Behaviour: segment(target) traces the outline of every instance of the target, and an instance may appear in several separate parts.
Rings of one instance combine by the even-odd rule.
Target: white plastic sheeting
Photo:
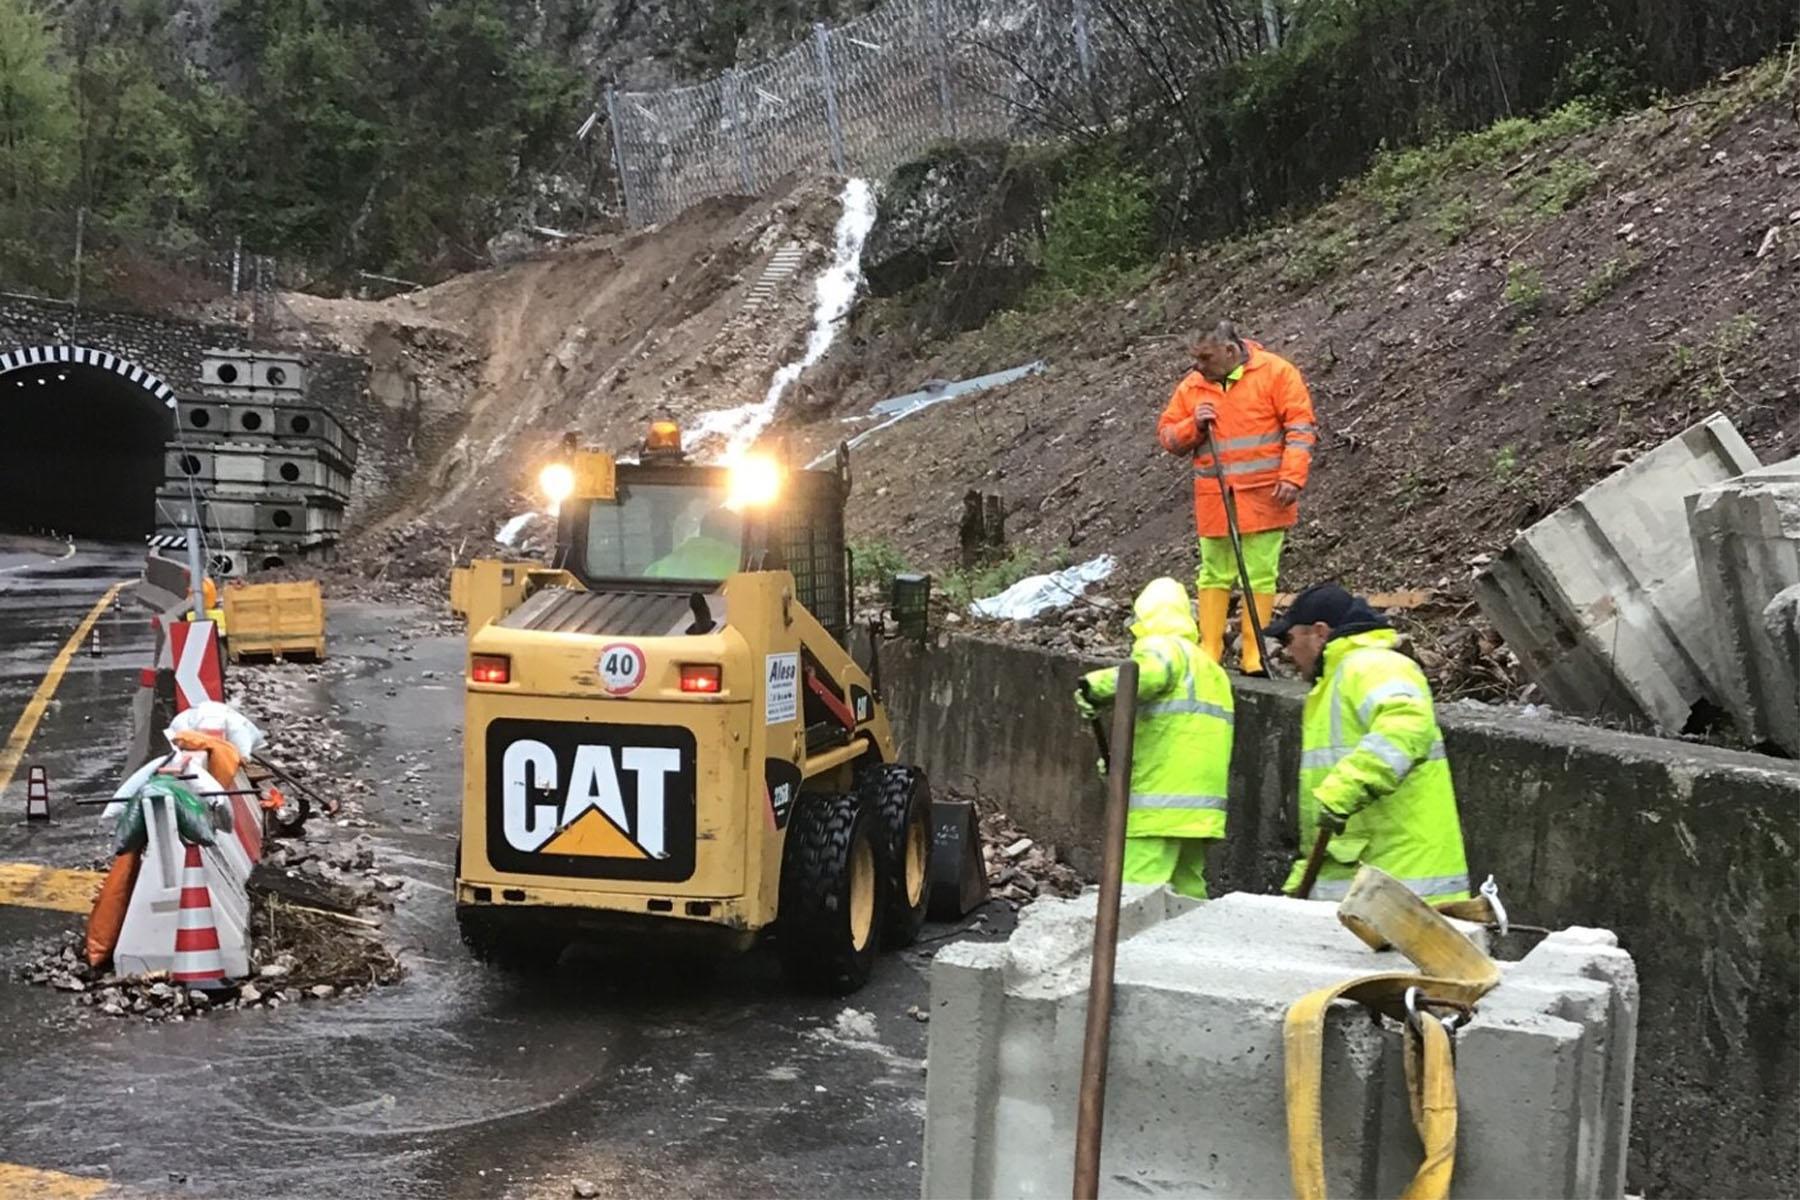
[[[974,601],[970,606],[970,612],[977,617],[1002,620],[1028,620],[1050,609],[1067,607],[1090,586],[1108,578],[1117,566],[1116,561],[1110,554],[1048,574],[1031,576],[1018,582],[995,596]]]
[[[776,417],[783,395],[805,369],[823,359],[851,311],[862,276],[862,249],[876,216],[876,197],[869,182],[862,179],[847,180],[842,197],[842,211],[836,226],[833,260],[816,280],[814,319],[802,359],[779,367],[762,401],[701,415],[684,434],[684,445],[695,448],[708,439],[722,437],[726,445],[711,457],[715,462],[730,463],[748,449]]]

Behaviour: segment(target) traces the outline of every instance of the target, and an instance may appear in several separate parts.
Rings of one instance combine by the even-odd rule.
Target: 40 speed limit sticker
[[[602,647],[597,664],[597,673],[606,694],[620,696],[632,692],[641,685],[645,677],[647,665],[643,652],[634,644],[619,642]]]

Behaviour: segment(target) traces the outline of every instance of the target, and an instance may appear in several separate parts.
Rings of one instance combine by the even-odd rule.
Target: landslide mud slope
[[[774,197],[709,201],[665,225],[629,234],[590,239],[534,259],[459,277],[438,286],[379,302],[286,295],[290,332],[314,344],[369,354],[374,371],[371,389],[377,402],[420,407],[444,445],[421,478],[391,480],[390,519],[359,534],[351,550],[370,563],[390,562],[389,575],[442,571],[454,555],[485,551],[499,523],[538,504],[530,482],[568,429],[592,443],[619,450],[632,449],[652,416],[666,408],[680,419],[761,400],[777,367],[799,353],[812,320],[812,280],[827,260],[840,207],[837,181],[819,181]],[[778,255],[794,269],[758,288]]]

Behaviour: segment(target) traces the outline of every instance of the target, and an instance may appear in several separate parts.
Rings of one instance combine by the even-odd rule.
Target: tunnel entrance
[[[0,355],[0,422],[0,532],[47,530],[99,539],[136,539],[152,531],[155,523],[155,492],[163,478],[164,446],[173,433],[173,391],[157,377],[110,353],[74,346],[20,348]]]

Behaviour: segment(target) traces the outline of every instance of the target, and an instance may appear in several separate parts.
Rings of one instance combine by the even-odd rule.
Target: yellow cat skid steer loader
[[[804,984],[847,993],[866,982],[878,945],[903,946],[915,940],[926,913],[932,813],[923,772],[898,763],[879,689],[843,648],[852,606],[843,533],[849,458],[841,448],[835,470],[787,472],[770,459],[750,456],[729,469],[687,463],[674,423],[657,421],[636,465],[572,446],[541,477],[560,514],[554,564],[478,562],[453,577],[453,604],[469,617],[463,796],[455,894],[461,937],[477,956],[509,967],[548,963],[572,940],[647,946],[629,935],[692,935],[742,949],[771,928],[787,973]]]

